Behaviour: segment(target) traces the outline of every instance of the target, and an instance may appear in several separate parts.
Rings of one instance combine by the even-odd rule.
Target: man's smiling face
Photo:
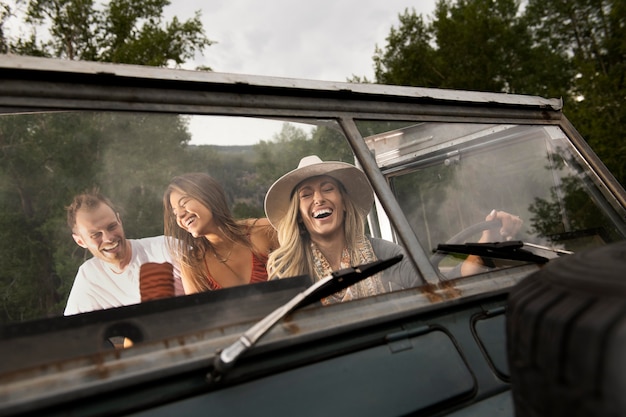
[[[122,268],[126,265],[130,254],[130,248],[126,240],[122,224],[118,214],[114,212],[112,208],[105,204],[100,204],[94,209],[80,209],[76,214],[76,223],[73,233],[73,237],[78,245],[89,250],[93,256]]]

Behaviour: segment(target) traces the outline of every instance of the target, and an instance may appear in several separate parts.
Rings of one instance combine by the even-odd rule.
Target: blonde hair
[[[297,193],[292,192],[289,208],[286,214],[276,225],[278,238],[280,246],[269,255],[267,266],[269,279],[290,277],[305,274],[311,275],[314,270],[314,262],[310,246],[311,242],[310,235],[301,220],[299,209],[299,201]],[[360,259],[356,242],[365,235],[364,216],[357,208],[340,181],[329,175],[338,185],[345,209],[345,214],[343,226],[346,243],[352,260]],[[297,185],[294,190],[298,189]]]
[[[173,256],[179,263],[182,277],[196,292],[206,291],[210,290],[204,259],[207,251],[215,251],[210,242],[202,236],[195,238],[189,233],[178,226],[170,201],[171,192],[176,191],[196,200],[211,210],[214,219],[220,231],[229,239],[247,247],[254,253],[254,249],[247,236],[248,232],[248,227],[234,219],[228,206],[226,196],[221,185],[209,175],[202,173],[188,173],[172,179],[163,196],[164,228],[164,234],[175,239],[168,239],[168,248]]]

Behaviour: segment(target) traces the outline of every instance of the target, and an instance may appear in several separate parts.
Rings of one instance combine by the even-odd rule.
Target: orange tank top
[[[256,254],[252,250],[252,269],[249,283],[254,283],[263,282],[268,280],[268,275],[266,267],[268,256],[261,254]],[[207,273],[207,281],[211,290],[215,290],[223,288],[211,275],[205,258],[205,265]],[[254,225],[258,219],[257,219],[249,226],[247,235],[250,240],[250,230]]]
[[[266,269],[266,265],[268,257],[265,255],[256,255],[252,251],[252,270],[250,279],[249,283],[254,283],[263,282],[268,280],[268,274]],[[207,279],[209,286],[211,290],[217,290],[223,288],[211,275],[205,260],[205,264],[207,269]]]

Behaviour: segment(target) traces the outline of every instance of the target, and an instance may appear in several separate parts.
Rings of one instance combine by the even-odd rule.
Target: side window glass
[[[366,141],[392,188],[417,237],[429,253],[433,253],[432,261],[445,278],[461,276],[461,264],[468,258],[466,253],[436,252],[439,244],[461,244],[480,241],[487,216],[494,210],[507,212],[522,219],[524,223],[512,239],[521,241],[535,254],[549,259],[558,256],[559,251],[572,252],[622,239],[626,236],[623,213],[594,178],[584,168],[575,149],[558,127],[443,123],[423,123],[397,128],[367,137]],[[524,264],[524,260],[490,259],[485,262],[489,267],[474,270],[478,272]],[[363,127],[377,126],[380,130],[386,124],[370,124]]]

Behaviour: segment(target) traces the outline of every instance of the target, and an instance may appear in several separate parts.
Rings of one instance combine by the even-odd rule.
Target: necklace
[[[223,264],[238,278],[238,279],[243,281],[243,279],[231,266],[226,263]]]
[[[215,249],[216,248],[212,248],[212,251],[214,256],[217,261],[223,264],[226,264],[230,258],[232,253],[234,249],[235,244],[233,243],[226,257],[221,257]]]
[[[224,287],[213,278],[206,257],[204,257],[204,263],[206,268],[207,274],[206,278],[208,282],[209,289],[212,290],[222,289]],[[232,252],[232,248],[228,255],[223,261],[217,257],[215,250],[213,253],[217,261],[219,262],[229,269],[237,279],[243,282],[245,281],[227,262]]]

